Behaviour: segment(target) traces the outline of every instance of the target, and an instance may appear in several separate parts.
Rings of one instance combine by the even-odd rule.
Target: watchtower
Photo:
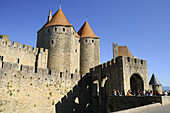
[[[47,23],[38,31],[37,42],[37,47],[40,48],[40,47],[43,48],[49,49],[48,56],[48,69],[57,70],[60,72],[68,72],[80,74],[79,73],[80,58],[79,60],[80,52],[80,48],[79,37],[73,27],[68,21],[61,8],[52,16],[51,15],[51,10],[49,14]]]
[[[89,72],[89,69],[96,66],[100,64],[100,38],[97,36],[95,34],[90,26],[87,21],[83,24],[83,25],[78,32],[78,33],[80,37],[80,74],[84,75]]]

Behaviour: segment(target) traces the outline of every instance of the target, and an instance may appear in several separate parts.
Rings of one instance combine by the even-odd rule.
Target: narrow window
[[[54,42],[52,39],[51,43],[53,44]]]
[[[92,43],[94,43],[94,40],[92,40]]]
[[[71,79],[73,79],[73,74],[71,74]]]
[[[4,57],[2,55],[1,60],[2,62]]]
[[[141,60],[141,64],[143,64],[143,60]]]
[[[65,31],[65,28],[63,28],[63,31]]]
[[[68,72],[66,69],[66,74]]]
[[[20,67],[20,71],[22,71],[22,64]]]
[[[129,57],[127,58],[128,62],[130,62],[130,58]]]
[[[57,28],[55,28],[55,31],[57,31]]]
[[[48,32],[50,32],[50,29],[48,29]]]
[[[19,58],[15,59],[18,61],[15,62],[19,64],[20,60]]]
[[[137,63],[137,59],[134,59],[135,63]]]
[[[75,51],[77,54],[77,49]]]
[[[87,42],[87,39],[84,41]]]
[[[62,76],[62,72],[60,72],[60,79]]]

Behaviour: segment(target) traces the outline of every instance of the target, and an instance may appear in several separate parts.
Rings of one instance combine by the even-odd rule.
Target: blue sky
[[[62,0],[62,9],[70,23],[74,26],[77,32],[85,21],[87,15],[88,17],[88,21],[97,36],[99,36],[101,40],[100,46],[101,50],[101,63],[107,62],[113,58],[112,51],[112,42],[118,43],[121,46],[125,45],[126,41],[129,48],[133,55],[141,59],[147,60],[148,66],[148,72],[149,80],[153,72],[155,74],[161,83],[165,86],[170,86],[170,46],[170,0]],[[46,22],[49,10],[52,10],[52,15],[58,10],[60,1],[58,0],[2,0],[0,2],[0,34],[4,34],[9,35],[11,40],[14,41],[21,42],[19,43],[30,45],[35,47],[37,38],[37,32]]]

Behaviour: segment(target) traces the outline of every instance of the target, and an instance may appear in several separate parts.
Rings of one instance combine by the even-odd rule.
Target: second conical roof
[[[149,83],[151,85],[161,85],[161,84],[154,74],[153,74]]]
[[[92,37],[95,38],[99,38],[99,37],[95,35],[95,34],[90,26],[87,21],[83,24],[83,25],[78,32],[78,35],[82,38]]]

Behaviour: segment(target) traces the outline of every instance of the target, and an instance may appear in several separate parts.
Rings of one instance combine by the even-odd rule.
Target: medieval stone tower
[[[84,75],[85,73],[89,72],[89,69],[95,66],[100,64],[100,43],[99,39],[100,38],[95,35],[87,21],[85,23],[81,28],[77,34],[74,28],[68,21],[60,7],[60,9],[52,16],[51,15],[51,10],[49,14],[47,23],[36,33],[38,33],[37,40],[37,47],[40,48],[44,48],[49,50],[48,53],[48,58],[47,65],[48,69],[60,71],[58,72],[69,72],[75,74],[80,74]]]
[[[80,47],[80,73],[83,75],[87,73],[88,71],[89,73],[89,69],[96,66],[100,64],[100,41],[99,37],[95,35],[93,31],[87,21],[86,21],[79,31],[78,30],[78,34],[79,34],[81,38],[80,39],[80,44],[81,42]]]

